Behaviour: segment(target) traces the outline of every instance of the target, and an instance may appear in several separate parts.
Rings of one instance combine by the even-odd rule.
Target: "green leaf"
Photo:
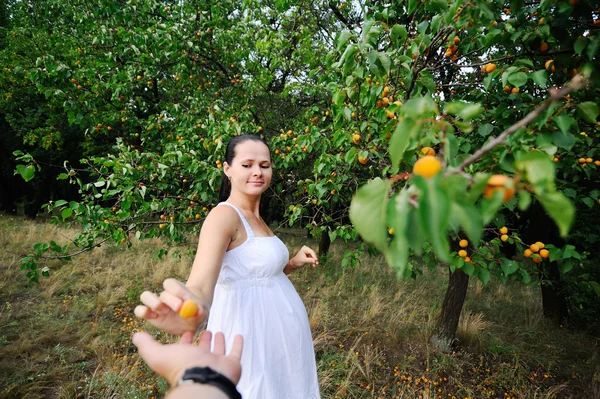
[[[25,165],[18,164],[17,166],[16,164],[16,169],[15,174],[19,174],[26,182],[28,182],[34,178],[35,172],[35,168],[33,165],[29,165],[25,166]]]
[[[523,283],[528,284],[531,282],[531,277],[528,272],[524,269],[521,269],[521,271],[522,279]]]
[[[599,109],[598,105],[594,102],[583,102],[578,105],[577,108],[578,113],[585,121],[590,123],[595,124],[599,113]]]
[[[402,40],[406,39],[407,35],[407,31],[405,27],[401,25],[396,24],[392,27],[391,34],[391,40],[393,41],[398,40],[396,39]]]
[[[434,101],[431,97],[413,97],[403,105],[402,110],[405,118],[407,117],[416,119],[421,118],[425,118],[432,117],[437,111],[437,107]]]
[[[560,268],[561,274],[565,274],[572,270],[574,265],[573,261],[571,260],[566,260],[561,262],[560,263]]]
[[[582,200],[582,202],[588,206],[589,208],[593,208],[591,207],[595,206],[595,201],[589,197],[584,197]]]
[[[559,228],[561,236],[565,237],[567,234],[574,219],[575,209],[573,205],[564,194],[557,192],[552,192],[537,196],[546,211],[555,222]]]
[[[390,181],[377,178],[359,188],[353,198],[350,207],[349,213],[350,219],[356,230],[364,240],[375,245],[380,251],[385,252],[387,245],[387,240],[388,236],[386,220],[387,204]]]
[[[552,134],[553,144],[560,148],[566,149],[568,151],[574,146],[576,142],[575,137],[571,133],[559,131],[556,131]]]
[[[600,298],[600,284],[594,281],[589,281],[588,283],[597,296],[599,296]]]
[[[430,240],[433,247],[438,258],[445,262],[449,262],[449,246],[446,233],[450,220],[450,202],[445,191],[440,188],[439,175],[434,178],[426,179],[419,176],[413,177],[413,182],[419,189],[419,207],[418,211],[420,224],[426,237]]]
[[[510,74],[508,77],[508,82],[514,86],[516,87],[520,87],[526,84],[528,77],[526,76],[528,75],[523,72],[515,72],[517,73]]]
[[[481,269],[478,270],[478,276],[477,276],[481,282],[485,285],[490,281],[490,272],[486,269],[481,268]]]
[[[474,118],[483,112],[484,108],[480,104],[476,104],[456,101],[457,102],[446,103],[444,106],[445,111],[451,114],[459,115],[464,121],[468,121]]]
[[[407,227],[409,223],[409,214],[411,205],[409,203],[409,194],[407,188],[405,187],[389,201],[386,218],[387,224],[394,229],[394,233],[386,258],[388,262],[397,272],[398,276],[404,276],[408,265],[409,245],[406,235]]]
[[[537,186],[541,187],[553,182],[555,171],[555,165],[550,159],[547,154],[537,151],[533,151],[527,153],[520,158],[518,162],[518,166],[520,170],[525,170],[528,181]]]
[[[475,268],[473,264],[471,263],[465,263],[463,260],[463,264],[460,268],[463,272],[469,276],[472,276],[475,270]],[[462,261],[462,258],[461,259]]]
[[[492,132],[493,132],[494,126],[488,123],[480,126],[477,132],[480,136],[485,137],[489,136]]]
[[[516,272],[519,268],[519,264],[506,258],[503,258],[502,261],[501,267],[505,275],[508,276]]]
[[[543,88],[547,87],[548,79],[548,75],[546,70],[541,70],[534,72],[530,75],[535,83],[539,86]]]
[[[64,220],[71,216],[73,212],[74,211],[70,208],[66,208],[62,210],[61,215],[62,219]]]
[[[565,114],[554,117],[553,119],[555,123],[558,127],[563,133],[568,133],[571,127],[575,122],[575,120],[571,117]]]
[[[413,118],[405,118],[398,122],[390,141],[389,148],[389,152],[392,163],[393,166],[397,166],[403,158],[406,151],[409,145],[411,137],[414,137],[419,131],[419,125]]]
[[[527,210],[529,206],[531,203],[531,195],[529,192],[522,190],[523,191],[519,191],[518,202],[518,204],[519,210],[523,211]]]
[[[478,245],[483,231],[483,221],[481,213],[472,205],[466,203],[452,202],[451,207],[453,216],[457,219],[460,225],[467,235],[470,241],[476,246]]]
[[[67,204],[68,202],[65,200],[57,200],[54,204],[55,208],[60,207]]]
[[[336,47],[338,51],[341,51],[342,47],[346,44],[350,37],[352,37],[352,33],[349,31],[345,31],[341,32],[338,38]]]
[[[587,44],[587,39],[583,37],[579,37],[575,42],[573,48],[576,54],[580,55],[583,51],[585,48]]]

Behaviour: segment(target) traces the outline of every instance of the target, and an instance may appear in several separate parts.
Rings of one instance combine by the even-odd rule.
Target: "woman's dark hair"
[[[246,141],[255,141],[260,142],[264,144],[269,148],[269,147],[265,140],[258,136],[250,134],[244,134],[231,138],[227,145],[225,153],[225,162],[227,162],[230,166],[235,156],[235,149],[237,145]],[[228,177],[223,172],[219,194],[219,202],[223,202],[227,200],[231,192],[231,183]]]

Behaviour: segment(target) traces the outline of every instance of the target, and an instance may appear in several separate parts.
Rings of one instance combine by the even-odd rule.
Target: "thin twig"
[[[476,161],[499,144],[503,143],[508,136],[513,133],[532,122],[536,118],[554,102],[570,93],[583,87],[584,83],[584,77],[581,75],[576,75],[569,83],[560,89],[553,88],[549,90],[550,96],[543,104],[529,113],[522,119],[505,130],[498,136],[490,141],[466,159],[459,165],[455,168],[448,170],[444,175],[450,175],[460,173],[464,170],[465,167]]]

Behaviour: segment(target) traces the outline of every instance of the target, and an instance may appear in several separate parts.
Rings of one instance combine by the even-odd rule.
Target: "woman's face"
[[[239,191],[248,195],[260,195],[268,188],[272,177],[271,159],[268,147],[260,141],[246,140],[236,145],[234,152],[235,154],[230,166],[226,161],[224,164],[224,173],[230,178],[232,191]]]

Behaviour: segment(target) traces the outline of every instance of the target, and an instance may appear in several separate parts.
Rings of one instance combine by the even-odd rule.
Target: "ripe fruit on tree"
[[[532,251],[529,249],[525,249],[524,252],[524,256],[526,257],[530,257],[532,255]]]
[[[193,299],[187,299],[182,305],[180,309],[179,313],[182,318],[189,318],[193,317],[197,314],[198,310],[198,306],[195,301],[191,300]]]
[[[506,202],[513,198],[515,194],[514,182],[513,179],[507,176],[498,174],[492,176],[487,180],[487,185],[484,190],[483,194],[485,198],[490,199],[494,195],[496,191],[501,191],[503,194],[503,201]]]
[[[467,251],[465,250],[459,250],[458,253],[459,256],[463,258],[465,258],[467,255]]]
[[[462,248],[466,248],[468,245],[468,241],[465,239],[463,239],[459,241],[459,246]]]
[[[496,64],[491,63],[484,65],[484,71],[485,73],[489,73],[493,72],[496,68]]]
[[[541,249],[539,253],[539,255],[543,258],[548,258],[549,254],[549,251],[546,249]]]
[[[506,235],[508,232],[508,228],[504,226],[500,228],[499,231],[501,234]]]
[[[539,49],[541,53],[546,53],[548,51],[549,47],[548,43],[546,42],[541,43],[541,44]]]
[[[537,244],[531,244],[529,248],[533,253],[535,253],[539,252],[540,248]]]
[[[442,164],[435,156],[427,155],[416,161],[413,167],[413,174],[423,177],[427,179],[432,178],[440,172],[442,168]]]
[[[354,144],[358,144],[358,142],[359,142],[361,138],[360,134],[355,133],[354,135],[353,133],[352,140]]]
[[[430,147],[423,147],[421,150],[421,152],[425,155],[430,155],[432,156],[436,154],[434,149]]]
[[[544,248],[545,248],[545,244],[541,242],[537,241],[539,242],[534,243],[540,248],[540,250]]]
[[[511,89],[511,93],[514,94],[518,93],[520,90],[519,88],[515,87]]]
[[[506,242],[508,239],[509,238],[508,235],[504,234],[502,235],[501,235],[500,239],[502,240],[500,241]]]
[[[365,165],[368,161],[368,157],[364,157],[360,156],[358,158],[359,163],[362,163],[360,164]]]

